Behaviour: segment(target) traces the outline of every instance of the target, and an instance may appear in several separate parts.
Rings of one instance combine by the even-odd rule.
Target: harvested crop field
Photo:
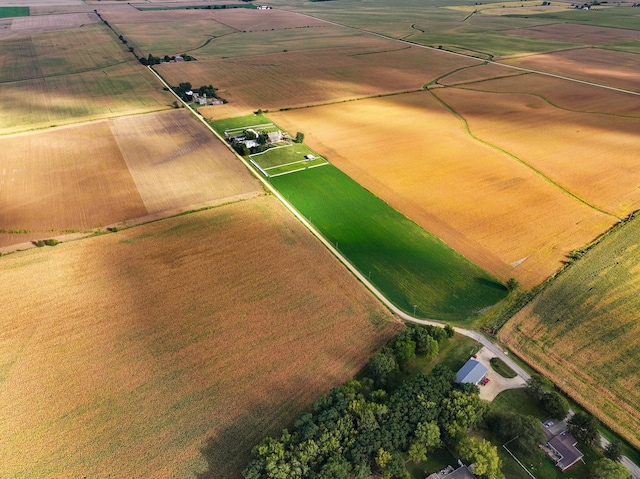
[[[167,109],[175,98],[170,93],[163,91],[161,85],[150,71],[132,61],[88,72],[65,75],[57,75],[31,80],[3,83],[0,92],[0,135],[84,121],[107,118],[130,114],[136,114]]]
[[[326,26],[330,24],[322,20],[295,13],[279,10],[256,10],[230,9],[228,10],[218,10],[213,12],[213,18],[222,23],[230,26],[239,31],[253,31],[282,30],[296,28]]]
[[[637,365],[639,359],[640,329],[638,314],[640,307],[640,256],[638,252],[638,238],[640,234],[640,218],[636,218],[607,237],[567,270],[502,328],[498,336],[516,353],[602,420],[609,427],[624,437],[636,448],[640,447],[640,380]]]
[[[580,85],[560,79],[532,73],[527,73],[508,77],[487,79],[483,81],[465,83],[464,88],[495,93],[511,93],[531,95],[537,96],[546,102],[561,109],[569,110],[578,113],[598,113],[609,116],[616,117],[640,118],[640,100],[636,102],[635,97],[626,93],[584,84]],[[457,83],[459,76],[478,69],[473,68],[447,77],[440,82],[449,85]]]
[[[102,25],[93,24],[60,32],[48,32],[16,39],[5,40],[0,43],[0,62],[12,66],[0,70],[0,83],[33,79],[64,74],[78,73],[107,67],[132,60],[131,54],[124,49],[119,43],[113,41],[113,33]]]
[[[640,80],[637,75],[638,67],[638,55],[631,53],[613,51],[601,49],[585,48],[545,54],[533,55],[520,58],[505,59],[504,63],[547,72],[573,78],[637,92],[640,92]]]
[[[416,47],[399,47],[386,41],[368,39],[359,47],[292,52],[180,64],[161,65],[156,69],[173,85],[187,80],[194,85],[212,84],[219,89],[218,94],[230,102],[225,105],[204,108],[200,110],[207,117],[218,119],[244,115],[260,108],[274,110],[410,90],[418,90],[431,81],[456,67],[477,64],[474,60],[459,58],[439,52],[430,51]]]
[[[265,436],[277,433],[322,394],[356,374],[398,326],[369,294],[273,197],[261,197],[108,235],[3,257],[0,262],[7,297],[0,325],[0,432],[5,439],[0,445],[0,475],[4,477],[103,477],[176,478],[211,477],[238,478],[248,459],[250,448]]]
[[[77,28],[87,24],[97,23],[100,19],[93,13],[70,13],[68,14],[32,16],[12,18],[0,20],[0,40],[8,38],[21,37],[33,35],[39,33],[50,31],[56,31]]]
[[[207,128],[194,118],[188,111],[183,109],[140,116],[119,118],[110,122],[111,130],[147,210],[150,214],[199,205],[226,199],[261,194],[263,189],[225,145],[216,139]]]
[[[0,224],[5,232],[0,235],[0,246],[53,236],[69,230],[84,230],[160,213],[173,214],[186,209],[262,194],[263,189],[231,152],[185,110],[173,110],[155,114],[119,118],[114,120],[52,130],[46,132],[18,135],[0,138],[0,147],[5,153],[0,161]],[[27,230],[18,235],[6,233],[12,230]]]
[[[558,23],[557,24],[545,25],[509,30],[505,30],[501,33],[531,38],[556,41],[560,42],[575,43],[592,46],[602,46],[615,43],[632,40],[640,40],[640,31],[578,24]]]
[[[288,131],[303,131],[308,145],[369,190],[412,219],[478,265],[503,280],[513,276],[526,287],[538,284],[560,267],[566,254],[588,242],[614,223],[615,219],[599,213],[570,197],[509,156],[468,136],[461,122],[426,92],[269,114],[272,120]],[[449,90],[437,89],[437,93]]]
[[[618,217],[623,217],[640,208],[640,171],[637,167],[637,153],[640,149],[640,118],[628,118],[610,115],[576,112],[560,109],[538,97],[524,94],[497,94],[449,88],[433,92],[437,97],[444,101],[467,121],[473,134],[497,147],[505,150],[544,174],[549,178],[592,205]],[[628,101],[640,105],[640,100],[630,95]],[[579,84],[566,87],[579,89]]]
[[[51,230],[81,230],[146,215],[147,211],[128,170],[125,162],[106,122],[101,122],[83,126],[57,129],[45,132],[0,138],[0,150],[4,152],[0,160],[0,223],[4,230],[27,230],[38,238],[44,234],[55,235]],[[8,241],[24,241],[32,235],[11,236],[5,233],[0,235],[0,245],[6,245]]]

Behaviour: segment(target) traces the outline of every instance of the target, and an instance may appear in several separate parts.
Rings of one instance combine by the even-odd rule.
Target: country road
[[[147,67],[190,112],[200,121],[232,152],[263,185],[265,189],[276,197],[361,283],[396,316],[405,321],[418,324],[443,326],[444,322],[416,318],[399,309],[384,296],[355,266],[350,263],[334,245],[330,242],[300,213],[293,207],[283,195],[279,192],[224,140],[207,122],[199,113],[192,109],[190,105],[183,101],[152,67]],[[491,351],[504,362],[526,382],[532,376],[510,358],[507,353],[479,332],[458,327],[453,327],[456,332],[476,340]],[[621,461],[632,473],[632,479],[640,479],[640,468],[624,455]]]

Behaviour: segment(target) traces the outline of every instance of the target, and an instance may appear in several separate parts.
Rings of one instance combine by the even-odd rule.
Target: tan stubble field
[[[247,462],[250,448],[268,434],[276,433],[324,392],[353,376],[398,327],[364,288],[273,198],[265,196],[190,215],[173,218],[117,233],[0,258],[6,298],[0,325],[0,444],[0,475],[4,477],[101,477],[178,478],[195,476],[235,478]]]

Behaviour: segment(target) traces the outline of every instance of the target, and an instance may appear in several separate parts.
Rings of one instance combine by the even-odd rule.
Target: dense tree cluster
[[[165,55],[162,57],[155,56],[151,53],[146,57],[140,57],[139,59],[140,63],[146,66],[149,65],[154,65],[163,63],[167,63],[171,61],[176,61],[176,56]],[[195,58],[185,53],[178,56],[181,57],[183,61],[195,61]]]
[[[412,326],[404,329],[383,351],[373,358],[362,378],[352,380],[336,388],[313,404],[310,412],[301,415],[295,422],[293,431],[284,430],[279,439],[268,438],[253,449],[253,459],[243,473],[245,479],[272,478],[365,478],[375,474],[387,479],[407,477],[405,458],[423,462],[430,453],[444,442],[455,447],[465,437],[465,432],[479,422],[486,410],[486,404],[477,395],[461,389],[455,382],[455,373],[443,366],[436,366],[430,375],[418,374],[401,384],[390,386],[387,380],[413,353],[437,354],[438,338],[445,339],[449,333],[442,328],[423,328]],[[493,474],[498,456],[486,458],[486,445],[479,446],[474,443],[465,449],[469,456],[481,463],[488,473]]]
[[[569,412],[569,402],[561,395],[557,391],[553,390],[553,384],[549,381],[541,376],[537,375],[533,375],[527,382],[527,386],[526,390],[529,396],[540,404],[547,412],[550,416],[556,419],[561,420],[565,419]]]

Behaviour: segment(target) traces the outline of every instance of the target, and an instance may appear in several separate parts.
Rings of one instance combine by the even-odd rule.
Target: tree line
[[[432,451],[444,445],[454,450],[465,463],[473,463],[476,476],[492,479],[502,477],[497,449],[487,441],[471,438],[465,433],[482,420],[489,404],[479,398],[477,386],[455,384],[455,372],[438,364],[430,374],[417,374],[402,382],[398,379],[409,361],[417,355],[432,357],[438,354],[439,344],[453,335],[453,328],[423,327],[409,324],[378,354],[374,356],[360,376],[336,388],[313,404],[310,411],[299,416],[291,432],[286,428],[278,438],[268,438],[253,448],[251,461],[242,474],[245,479],[292,479],[296,478],[329,479],[366,478],[375,475],[385,479],[408,478],[405,461],[423,462]]]

